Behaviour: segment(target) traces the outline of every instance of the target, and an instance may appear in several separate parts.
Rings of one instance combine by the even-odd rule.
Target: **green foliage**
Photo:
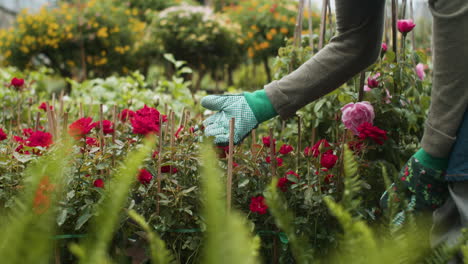
[[[224,175],[216,168],[216,162],[215,153],[207,143],[202,149],[203,170],[202,171],[202,181],[204,210],[204,215],[206,226],[206,239],[202,263],[211,264],[225,263],[232,264],[244,263],[249,264],[260,263],[258,259],[259,237],[252,237],[247,227],[245,218],[235,211],[226,210],[226,200],[220,175]]]
[[[225,64],[237,64],[241,58],[239,41],[241,36],[240,27],[237,23],[233,23],[229,18],[222,14],[215,13],[208,7],[184,5],[171,7],[160,12],[155,18],[149,29],[151,37],[149,40],[152,44],[157,43],[161,45],[164,52],[174,54],[176,59],[186,61],[189,66],[199,71],[213,70],[219,68],[223,68]]]
[[[281,196],[278,191],[277,185],[278,181],[277,179],[273,179],[269,186],[265,195],[270,212],[274,216],[275,220],[277,226],[287,234],[288,240],[291,245],[291,249],[295,260],[299,263],[313,263],[313,249],[308,248],[309,242],[303,235],[298,235],[295,227],[292,223],[294,222],[294,217],[293,213],[289,211],[287,202]]]
[[[0,230],[3,239],[0,242],[0,259],[5,260],[12,264],[18,263],[47,263],[52,252],[53,244],[50,240],[55,231],[56,227],[54,223],[56,212],[55,208],[57,200],[61,197],[66,186],[66,179],[69,172],[67,165],[69,158],[66,154],[70,146],[69,142],[65,140],[58,144],[52,151],[33,162],[29,165],[25,173],[26,177],[24,182],[16,187],[24,190],[14,201],[10,208],[6,210],[2,208],[0,223]]]
[[[108,262],[107,250],[110,242],[119,222],[119,213],[124,204],[126,203],[131,185],[135,182],[138,169],[146,157],[150,153],[151,147],[155,142],[154,138],[147,140],[141,148],[128,154],[126,161],[122,164],[116,175],[112,179],[105,191],[104,199],[97,209],[98,213],[92,224],[87,237],[83,241],[80,246],[76,245],[72,246],[72,250],[79,258],[81,263],[104,263]]]
[[[149,241],[151,251],[152,263],[157,264],[168,264],[173,262],[174,258],[171,253],[167,248],[163,240],[154,232],[152,230],[150,226],[141,215],[137,214],[135,211],[131,210],[128,213],[131,218],[146,232],[148,243]]]
[[[35,67],[39,65],[44,65],[52,68],[65,77],[77,76],[85,70],[88,75],[101,76],[107,76],[113,73],[126,73],[130,70],[145,66],[146,60],[134,58],[139,50],[138,42],[143,34],[146,24],[138,19],[137,9],[129,10],[118,1],[111,0],[101,1],[92,0],[83,5],[63,4],[56,8],[50,9],[43,8],[37,13],[30,13],[23,11],[18,17],[13,27],[0,31],[0,51],[3,56],[4,64],[16,66],[22,69]],[[147,46],[145,52],[151,52]]]

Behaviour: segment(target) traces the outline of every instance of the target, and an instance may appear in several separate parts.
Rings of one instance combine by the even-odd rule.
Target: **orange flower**
[[[46,212],[50,206],[51,201],[49,195],[50,197],[51,192],[55,189],[55,185],[50,183],[50,180],[48,176],[44,176],[39,183],[36,191],[33,203],[33,209],[36,214],[42,214]]]

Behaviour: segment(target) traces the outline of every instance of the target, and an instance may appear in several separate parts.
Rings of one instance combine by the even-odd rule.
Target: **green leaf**
[[[66,221],[68,213],[68,210],[66,209],[62,209],[64,210],[61,210],[57,217],[57,222],[58,226],[62,226],[65,221]]]
[[[75,226],[75,230],[79,230],[93,215],[88,209],[85,213],[78,218]]]

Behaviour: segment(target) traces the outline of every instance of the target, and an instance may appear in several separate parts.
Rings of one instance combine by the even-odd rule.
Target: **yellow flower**
[[[11,54],[11,50],[7,50],[4,54],[5,59],[6,58],[10,57],[12,53]]]
[[[108,36],[107,27],[103,27],[101,28],[100,28],[96,34],[99,38],[107,38]]]
[[[267,34],[266,36],[267,40],[272,40],[273,38],[272,34],[268,33]]]
[[[20,49],[22,52],[26,54],[29,53],[29,49],[27,47],[23,46],[21,46]]]
[[[283,27],[281,29],[280,27],[280,32],[283,34],[287,34],[289,32],[287,28]]]
[[[252,25],[251,28],[253,31],[258,31],[259,30],[257,26],[256,25]]]
[[[277,29],[276,28],[272,28],[270,31],[271,34],[276,35],[277,33]]]
[[[248,38],[253,38],[254,34],[252,32],[248,32],[247,34]]]
[[[254,57],[254,52],[252,48],[250,48],[252,47],[248,48],[248,55],[250,58]]]
[[[75,62],[71,60],[67,60],[66,63],[69,67],[74,67],[75,66]]]

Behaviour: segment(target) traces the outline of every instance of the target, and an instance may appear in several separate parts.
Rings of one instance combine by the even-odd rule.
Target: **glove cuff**
[[[273,106],[270,100],[267,96],[265,90],[258,90],[252,93],[248,92],[243,93],[246,100],[249,106],[254,114],[257,120],[259,124],[270,119],[278,115]]]
[[[437,170],[441,170],[444,171],[447,169],[448,165],[448,159],[446,158],[436,158],[432,156],[425,151],[421,148],[414,156],[423,166]]]

